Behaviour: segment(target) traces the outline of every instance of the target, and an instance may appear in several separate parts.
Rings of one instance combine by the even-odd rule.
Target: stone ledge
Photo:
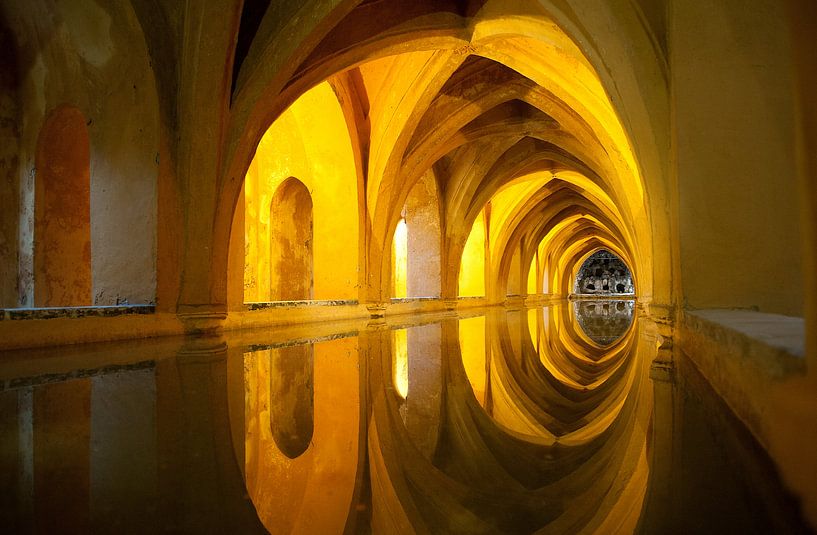
[[[61,318],[106,317],[129,315],[155,314],[155,305],[112,305],[110,306],[56,307],[41,307],[0,309],[0,321],[29,320],[37,320]]]
[[[676,341],[681,352],[688,357],[737,416],[755,435],[761,444],[768,448],[772,415],[771,400],[775,388],[805,376],[806,368],[805,359],[793,353],[802,347],[804,332],[803,319],[743,310],[698,310],[684,311]]]
[[[177,314],[145,312],[138,313],[110,314],[90,314],[86,316],[59,315],[42,318],[30,317],[24,321],[0,321],[0,360],[4,359],[3,351],[20,349],[125,340],[184,334],[184,327]]]
[[[355,306],[359,304],[358,300],[297,300],[295,301],[281,301],[259,302],[249,302],[244,304],[245,309],[250,311],[267,309],[272,308],[287,308],[306,307],[329,306]]]
[[[772,378],[782,378],[794,373],[805,373],[805,322],[803,318],[791,317],[745,310],[709,309],[684,312],[683,323],[684,337],[687,341],[686,345],[699,350],[715,349],[717,353],[725,353],[750,362],[767,373]],[[705,348],[713,343],[717,348]]]
[[[233,310],[228,313],[226,319],[219,327],[225,331],[231,331],[245,329],[253,329],[307,323],[311,324],[328,321],[341,321],[353,319],[368,318],[370,313],[366,306],[361,304],[356,300],[345,300],[319,301],[284,301],[264,303],[246,303],[238,310]]]
[[[673,358],[686,359],[701,375],[769,455],[779,469],[785,484],[801,499],[807,516],[814,518],[817,504],[814,482],[815,457],[813,453],[815,405],[808,400],[813,399],[814,381],[807,369],[804,353],[805,324],[803,319],[743,310],[699,310],[683,312],[677,329],[676,348],[680,350]]]
[[[156,360],[146,360],[128,364],[109,364],[101,367],[93,368],[81,368],[65,372],[57,373],[50,373],[39,375],[25,377],[17,377],[9,379],[0,379],[0,392],[10,390],[40,386],[46,384],[61,382],[77,379],[82,379],[95,377],[118,373],[149,369],[154,369],[156,365]]]

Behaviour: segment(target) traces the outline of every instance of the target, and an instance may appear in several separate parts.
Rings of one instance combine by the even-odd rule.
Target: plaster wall
[[[666,57],[667,51],[667,11],[669,2],[666,0],[634,0],[633,3],[638,7],[641,16],[649,29],[651,34],[661,53]]]
[[[509,295],[523,295],[525,292],[525,288],[523,285],[523,281],[521,263],[521,244],[514,244],[514,250],[511,261],[507,283],[506,294]]]
[[[538,248],[537,251],[532,260],[528,269],[527,281],[526,286],[526,294],[535,294],[542,293],[537,286],[537,269],[539,265],[538,254]]]
[[[57,307],[90,305],[92,288],[91,275],[89,142],[84,115],[76,107],[62,105],[50,112],[37,139],[35,194],[34,291],[34,306]]]
[[[306,93],[272,124],[259,145],[245,179],[245,256],[244,301],[249,302],[270,301],[270,204],[277,187],[288,178],[293,177],[305,184],[312,198],[313,210],[314,299],[357,299],[358,261],[358,220],[357,175],[345,120],[337,99],[328,83],[323,83]]]
[[[64,104],[75,106],[85,115],[90,141],[90,165],[91,243],[94,304],[145,303],[154,301],[156,289],[156,190],[158,159],[158,100],[153,72],[139,23],[128,4],[101,6],[92,0],[55,4],[48,2],[5,3],[1,13],[12,30],[19,60],[20,143],[18,151],[20,195],[19,212],[18,269],[19,305],[33,305],[33,218],[35,162],[37,139],[45,118],[53,109]]]
[[[0,69],[0,307],[16,306],[18,301],[17,286],[18,222],[19,184],[18,169],[19,105],[16,88],[16,67],[9,57],[4,60]],[[0,47],[12,46],[5,29],[0,28]]]
[[[671,63],[675,144],[678,178],[682,285],[685,305],[691,308],[740,307],[792,315],[803,314],[801,233],[798,224],[792,50],[783,6],[773,0],[726,0],[717,3],[671,2]],[[724,269],[724,266],[744,266],[740,269]]]

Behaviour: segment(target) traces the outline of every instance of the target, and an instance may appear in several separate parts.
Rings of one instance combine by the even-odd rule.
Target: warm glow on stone
[[[393,371],[393,382],[396,391],[401,398],[406,399],[409,392],[409,372],[407,329],[398,329],[393,331],[393,361],[392,365]]]
[[[259,145],[245,180],[245,245],[244,300],[250,302],[277,300],[272,286],[287,283],[270,279],[278,268],[270,263],[271,243],[270,205],[279,186],[292,176],[305,185],[311,196],[314,213],[311,248],[313,259],[314,299],[350,299],[356,297],[358,253],[358,205],[355,167],[348,131],[338,100],[328,83],[323,83],[308,91],[271,125]]]
[[[459,295],[464,297],[471,296],[485,296],[485,213],[481,212],[472,227],[464,248],[459,275]]]
[[[817,109],[814,105],[815,0],[744,0],[732,2],[539,0],[172,1],[8,0],[0,3],[0,411],[0,509],[8,532],[126,531],[324,533],[801,533],[817,527],[817,245]]]
[[[262,522],[271,531],[327,533],[342,531],[348,512],[348,504],[354,490],[360,409],[358,398],[359,385],[356,338],[348,338],[314,345],[314,435],[307,450],[293,460],[278,449],[272,435],[272,427],[278,424],[270,419],[270,406],[282,403],[282,399],[270,397],[270,383],[269,350],[244,354],[244,383],[247,389],[244,417],[246,423],[245,466],[247,490]],[[280,481],[286,481],[288,492],[280,493]],[[291,385],[292,388],[301,388],[305,385]]]
[[[464,369],[477,400],[481,405],[485,406],[486,400],[486,390],[488,383],[487,367],[488,357],[486,353],[485,332],[485,317],[476,317],[460,321],[459,326],[459,339]]]
[[[403,298],[407,297],[408,257],[408,243],[407,226],[405,220],[401,219],[398,223],[394,234],[392,250],[393,266],[394,271],[393,276],[393,297],[398,298]]]

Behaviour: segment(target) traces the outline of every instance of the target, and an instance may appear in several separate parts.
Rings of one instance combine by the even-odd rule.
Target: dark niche
[[[593,254],[584,262],[577,275],[574,291],[580,295],[634,295],[634,284],[630,270],[623,261],[614,254],[606,250],[599,250]]]

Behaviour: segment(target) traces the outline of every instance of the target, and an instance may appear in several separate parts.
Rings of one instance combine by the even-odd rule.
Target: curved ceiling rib
[[[542,243],[547,242],[551,270],[548,276],[564,279],[591,242],[609,245],[632,266],[634,274],[651,270],[652,237],[644,185],[625,131],[596,71],[577,45],[556,25],[538,1],[519,2],[514,13],[498,0],[400,2],[392,0],[337,4],[345,15],[306,52],[274,102],[243,102],[242,93],[257,94],[240,84],[234,105],[239,115],[253,106],[263,115],[275,114],[311,86],[328,79],[343,106],[365,186],[365,206],[371,231],[365,258],[371,300],[383,300],[392,261],[386,251],[412,186],[429,172],[436,180],[442,203],[443,296],[455,296],[459,259],[475,221],[490,206],[489,242],[493,247],[487,275],[497,299],[502,299],[514,250],[520,250],[523,263],[530,265]],[[525,196],[502,194],[521,181],[527,183]],[[550,231],[570,219],[557,233]],[[262,51],[263,42],[252,46]]]

